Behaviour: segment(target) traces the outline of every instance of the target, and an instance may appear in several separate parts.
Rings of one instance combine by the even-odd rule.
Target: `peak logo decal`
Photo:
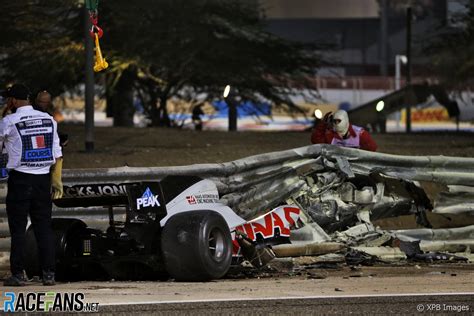
[[[150,188],[147,188],[141,198],[138,198],[136,201],[137,206],[137,210],[140,210],[141,207],[151,207],[160,206],[160,204],[158,200],[158,195],[154,195],[151,191]]]

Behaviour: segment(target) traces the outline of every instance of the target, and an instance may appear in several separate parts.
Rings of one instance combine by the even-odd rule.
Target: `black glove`
[[[322,120],[325,124],[330,125],[331,125],[333,120],[333,116],[332,112],[329,112],[325,114]]]

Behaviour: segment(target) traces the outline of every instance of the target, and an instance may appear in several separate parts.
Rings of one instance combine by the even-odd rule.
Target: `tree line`
[[[313,88],[311,81],[322,61],[316,50],[317,46],[284,40],[265,31],[265,17],[259,0],[141,0],[133,2],[123,0],[99,1],[99,25],[105,30],[101,42],[101,48],[110,65],[108,69],[96,76],[96,82],[104,87],[108,115],[114,116],[114,126],[133,126],[133,97],[139,98],[153,126],[170,126],[170,121],[166,105],[171,98],[177,98],[193,103],[222,99],[222,91],[227,84],[233,88],[226,102],[235,106],[244,101],[253,101],[256,105],[267,102],[293,110],[298,109],[290,97],[300,91]],[[85,10],[80,0],[19,0],[15,1],[2,1],[0,9],[3,13],[0,17],[2,38],[0,60],[1,80],[3,84],[13,80],[22,81],[35,88],[47,89],[57,95],[65,91],[73,89],[83,82],[85,65],[84,36]]]
[[[222,100],[223,86],[230,85],[233,91],[225,101],[233,108],[246,101],[251,101],[257,106],[263,102],[293,110],[299,110],[290,97],[305,91],[314,91],[312,80],[317,70],[325,63],[317,52],[321,45],[284,40],[266,31],[264,10],[259,0],[139,0],[132,2],[125,0],[102,0],[99,4],[99,24],[104,30],[101,47],[110,65],[108,69],[96,76],[96,81],[103,89],[109,115],[114,117],[114,126],[133,126],[134,98],[139,98],[152,126],[171,126],[166,104],[171,98],[178,98],[193,104]],[[77,88],[84,80],[85,59],[84,38],[85,9],[83,0],[16,0],[0,2],[0,35],[0,84],[4,86],[13,81],[24,82],[34,89],[47,89],[55,95]],[[472,84],[474,69],[474,0],[466,2],[467,10],[422,39],[425,54],[432,68],[434,76],[438,76],[445,85],[452,89],[461,89]]]

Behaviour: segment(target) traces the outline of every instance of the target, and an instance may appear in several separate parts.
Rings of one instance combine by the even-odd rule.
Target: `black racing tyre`
[[[56,279],[61,279],[68,278],[68,270],[70,266],[69,262],[72,257],[76,256],[81,248],[82,239],[81,238],[82,234],[86,231],[86,224],[78,219],[60,218],[52,218],[52,227],[55,238],[56,275]],[[25,250],[25,256],[24,260],[25,270],[29,278],[42,275],[38,253],[38,249],[34,233],[31,224],[26,233]]]
[[[226,222],[222,216],[218,213],[213,211],[204,210],[179,213],[173,216],[168,220],[163,229],[161,243],[164,261],[167,270],[171,277],[178,281],[206,281],[220,278],[226,274],[229,269],[232,258],[232,243],[230,231]]]

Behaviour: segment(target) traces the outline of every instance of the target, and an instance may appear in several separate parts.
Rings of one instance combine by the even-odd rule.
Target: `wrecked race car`
[[[66,173],[66,196],[55,203],[66,211],[52,212],[58,216],[69,211],[76,219],[57,218],[54,223],[58,244],[58,279],[93,279],[158,279],[171,277],[180,280],[207,280],[222,277],[232,262],[236,264],[246,260],[256,267],[265,266],[273,257],[328,256],[319,260],[358,262],[374,262],[372,255],[382,260],[455,260],[459,258],[435,253],[446,252],[472,257],[474,222],[467,215],[457,225],[441,226],[432,221],[434,215],[450,220],[458,213],[472,210],[474,176],[464,170],[473,170],[474,159],[448,157],[406,157],[321,145],[314,145],[281,152],[258,155],[227,163],[171,167],[135,168],[127,167],[90,170],[71,170]],[[80,216],[94,213],[93,220],[103,225],[104,217],[97,218],[97,209],[93,205],[109,208],[108,226],[98,229]],[[380,228],[377,223],[388,218],[399,220],[404,214],[417,219],[412,225]],[[29,276],[38,273],[33,233],[29,230],[30,257]],[[398,240],[405,242],[419,241],[419,247],[405,247]],[[121,212],[121,221],[114,217],[113,210]],[[426,188],[427,183],[437,189],[430,192]],[[84,211],[77,209],[81,206],[92,206]],[[163,180],[147,182],[150,178]]]
[[[435,234],[427,215],[433,211],[432,202],[420,183],[389,174],[378,168],[352,168],[344,157],[339,156],[333,161],[325,161],[325,168],[303,175],[305,183],[298,192],[287,199],[287,203],[296,205],[300,208],[303,220],[306,224],[305,229],[295,230],[292,235],[292,245],[276,246],[274,250],[278,256],[320,255],[327,253],[338,253],[349,265],[367,255],[386,260],[433,261],[467,261],[466,257],[434,251],[423,251],[419,245],[421,240],[410,237],[411,230],[401,231],[382,229],[373,223],[377,220],[395,218],[406,215],[414,215],[416,225],[424,227],[426,234]],[[456,250],[469,252],[469,248],[463,240]],[[415,243],[417,247],[407,247]]]
[[[339,171],[326,171],[319,173],[314,173],[306,177],[308,186],[292,198],[295,204],[302,208],[312,221],[316,223],[328,233],[344,230],[358,223],[371,224],[371,221],[383,218],[414,214],[419,224],[425,227],[431,227],[425,214],[433,208],[430,201],[425,192],[414,183],[406,180],[388,177],[376,172],[367,175],[355,174],[349,177]]]
[[[268,246],[283,243],[289,243],[290,231],[298,223],[300,211],[296,206],[281,205],[258,218],[248,222],[233,212],[231,208],[220,203],[216,186],[212,181],[190,176],[168,176],[159,181],[118,184],[93,184],[65,187],[65,194],[63,198],[54,202],[58,207],[79,207],[100,206],[107,207],[109,211],[109,226],[105,231],[87,226],[82,220],[75,218],[53,218],[53,228],[56,239],[56,272],[58,280],[102,280],[115,279],[130,280],[163,279],[171,278],[181,281],[205,281],[220,278],[226,274],[232,262],[237,264],[246,259],[261,267],[275,256]],[[24,269],[29,277],[40,275],[36,241],[32,227],[27,230],[26,242],[27,256]],[[119,221],[114,218],[114,209],[121,206],[126,208],[125,221]]]

